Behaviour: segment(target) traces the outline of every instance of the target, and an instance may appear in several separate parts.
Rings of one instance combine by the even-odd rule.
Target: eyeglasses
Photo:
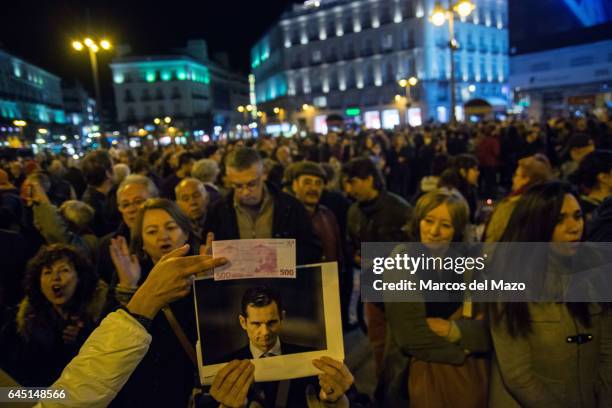
[[[230,183],[230,186],[235,190],[239,190],[246,189],[250,191],[252,191],[259,185],[261,180],[261,176],[258,176],[257,178],[247,183]]]
[[[123,210],[125,210],[131,207],[132,206],[136,206],[138,209],[146,200],[144,199],[135,199],[135,200],[131,202],[127,201],[122,202],[118,204],[118,207]]]

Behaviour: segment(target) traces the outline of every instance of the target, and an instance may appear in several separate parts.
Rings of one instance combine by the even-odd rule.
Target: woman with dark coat
[[[41,248],[34,258],[28,264],[25,282],[25,291],[26,295],[16,309],[11,311],[0,335],[0,366],[11,375],[23,386],[45,387],[53,383],[59,376],[64,367],[78,352],[82,344],[101,319],[105,305],[107,288],[98,278],[91,263],[73,247],[61,244],[56,244]]]
[[[130,249],[122,235],[111,241],[111,255],[117,274],[116,296],[122,304],[127,304],[135,291],[144,281],[155,264],[166,254],[189,242],[191,255],[199,252],[199,241],[193,232],[192,225],[188,217],[183,214],[175,203],[169,200],[153,198],[146,201],[140,209],[132,233]],[[183,407],[187,405],[193,387],[196,370],[194,362],[179,340],[168,319],[166,311],[156,316],[149,330],[153,338],[149,351],[112,403],[112,407],[160,406],[169,407]],[[173,303],[165,309],[171,312],[190,343],[190,354],[197,338],[193,298],[188,296]]]

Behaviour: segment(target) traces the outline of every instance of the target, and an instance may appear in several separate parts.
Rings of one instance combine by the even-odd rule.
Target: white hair
[[[203,159],[196,161],[193,165],[191,173],[192,177],[196,178],[205,183],[214,183],[216,180],[220,171],[218,165],[216,161],[212,159]]]

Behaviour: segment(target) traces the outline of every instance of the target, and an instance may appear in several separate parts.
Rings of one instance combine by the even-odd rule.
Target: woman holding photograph
[[[194,304],[191,295],[173,303],[153,320],[150,331],[153,337],[150,350],[111,405],[115,407],[152,406],[186,406],[194,384],[195,362],[193,347],[197,338],[195,324]],[[190,220],[183,214],[175,203],[169,200],[156,198],[147,200],[140,209],[132,233],[130,249],[122,236],[111,240],[111,255],[117,274],[116,297],[126,305],[133,294],[146,278],[153,267],[163,256],[188,243],[191,249],[189,255],[198,253],[200,242],[193,232]]]
[[[612,407],[612,316],[607,306],[593,303],[541,303],[511,303],[491,305],[490,320],[495,353],[493,362],[490,395],[490,406],[503,408],[512,407]],[[566,183],[559,182],[548,182],[534,186],[525,192],[517,203],[500,242],[543,242],[566,243],[581,241],[584,229],[584,220],[577,196]],[[563,261],[548,265],[548,271],[563,273]]]
[[[488,330],[481,314],[473,310],[471,303],[462,301],[463,293],[454,293],[454,302],[436,302],[424,295],[422,302],[386,302],[385,309],[388,321],[388,332],[384,363],[377,394],[382,406],[401,407],[486,407],[487,377],[488,377],[486,352],[491,348]],[[442,190],[429,192],[418,200],[411,223],[408,227],[409,241],[423,243],[423,250],[442,257],[449,249],[449,244],[462,242],[465,238],[463,232],[469,221],[469,210],[465,199],[455,190]],[[450,272],[461,280],[463,276]]]

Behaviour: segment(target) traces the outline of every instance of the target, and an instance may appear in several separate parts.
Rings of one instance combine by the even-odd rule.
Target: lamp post
[[[112,46],[109,40],[103,39],[97,42],[88,37],[82,41],[76,40],[72,42],[72,46],[75,50],[80,52],[86,48],[88,49],[89,57],[93,75],[96,98],[96,103],[98,108],[100,124],[102,121],[102,108],[100,88],[99,79],[97,57],[97,53],[101,50],[110,50]]]
[[[454,14],[456,13],[463,18],[468,17],[477,6],[469,0],[460,0],[451,5],[450,5],[448,9],[444,8],[439,1],[437,1],[430,16],[430,21],[436,26],[441,27],[448,19],[449,35],[450,61],[451,70],[450,75],[451,99],[451,123],[456,124],[456,118],[455,109],[456,101],[455,78],[455,68],[454,53],[459,47],[459,46],[455,38],[454,27]]]
[[[402,79],[398,81],[399,86],[405,89],[406,105],[409,108],[412,102],[411,92],[411,88],[417,84],[419,80],[415,77],[411,77],[407,79]]]

